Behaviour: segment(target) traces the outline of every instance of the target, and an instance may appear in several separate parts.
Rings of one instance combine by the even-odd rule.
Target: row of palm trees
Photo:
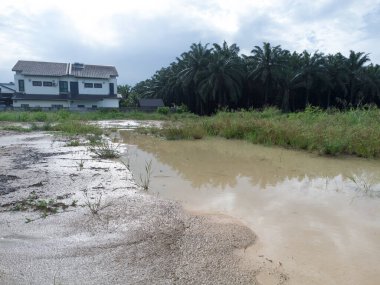
[[[285,112],[300,110],[309,105],[314,105],[323,108],[343,108],[354,107],[366,104],[380,104],[380,66],[371,63],[368,54],[351,51],[347,58],[340,53],[326,55],[319,52],[310,53],[306,51],[301,53],[291,52],[278,46],[273,46],[269,43],[263,43],[263,47],[255,46],[249,55],[239,55],[240,48],[235,44],[229,45],[225,42],[221,45],[215,44],[211,45],[192,44],[189,51],[185,52],[167,67],[159,70],[149,79],[136,84],[131,91],[140,97],[153,98],[162,98],[167,105],[179,105],[184,104],[193,112],[200,114],[210,114],[221,108],[235,109],[240,108],[261,108],[265,106],[277,106]]]

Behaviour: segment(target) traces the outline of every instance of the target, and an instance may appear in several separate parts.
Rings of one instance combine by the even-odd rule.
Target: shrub
[[[168,107],[159,107],[157,110],[157,111],[159,114],[168,115],[170,111],[170,108]]]
[[[39,111],[34,113],[33,112],[32,120],[35,121],[39,122],[43,122],[47,121],[48,116],[47,115],[46,113]]]
[[[59,110],[57,113],[59,118],[63,120],[65,120],[69,118],[71,113],[67,110]]]
[[[189,110],[187,106],[183,104],[179,106],[176,106],[175,108],[175,112],[179,114],[185,113],[189,112]]]

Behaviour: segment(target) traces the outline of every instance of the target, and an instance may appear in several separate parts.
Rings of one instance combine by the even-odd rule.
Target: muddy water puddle
[[[253,230],[258,235],[258,243],[248,250],[255,257],[264,259],[282,267],[290,278],[287,284],[379,284],[380,276],[380,197],[376,197],[380,190],[380,161],[367,160],[356,158],[329,158],[307,153],[254,145],[240,141],[231,141],[220,139],[208,139],[197,141],[167,141],[147,136],[136,135],[129,132],[122,132],[124,142],[129,145],[128,153],[123,160],[128,160],[138,182],[140,174],[144,179],[146,162],[152,161],[152,169],[151,192],[162,197],[181,201],[186,208],[192,211],[207,213],[221,213],[230,215],[239,219]],[[262,278],[262,284],[272,284],[269,278]]]

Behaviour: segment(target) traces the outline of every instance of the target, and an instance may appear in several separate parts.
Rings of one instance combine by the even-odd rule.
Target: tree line
[[[124,95],[126,104],[135,104],[138,98],[162,98],[167,106],[186,105],[190,111],[199,114],[210,114],[219,109],[260,108],[267,106],[275,106],[286,112],[301,110],[310,105],[317,106],[321,108],[336,108],[343,109],[371,104],[380,105],[380,65],[371,63],[368,53],[350,51],[348,58],[341,54],[324,54],[320,52],[309,53],[308,51],[298,52],[291,52],[278,46],[273,46],[266,42],[261,46],[255,46],[252,50],[250,55],[239,55],[240,49],[236,44],[228,45],[225,41],[222,45],[216,44],[211,45],[198,43],[192,44],[189,51],[182,53],[176,60],[167,67],[161,68],[151,78],[138,83],[132,89],[128,86],[119,86],[119,91]]]

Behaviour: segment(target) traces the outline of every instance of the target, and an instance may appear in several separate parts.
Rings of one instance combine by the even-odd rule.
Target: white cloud
[[[346,53],[351,49],[369,52],[373,61],[380,62],[379,37],[373,35],[378,29],[380,14],[380,0],[348,0],[343,2],[336,0],[318,0],[311,2],[296,0],[271,0],[267,1],[249,0],[185,0],[93,1],[67,0],[62,2],[43,0],[2,0],[0,14],[0,40],[2,47],[0,58],[0,82],[4,76],[4,66],[9,66],[9,71],[17,59],[64,60],[74,59],[82,61],[117,65],[122,81],[135,81],[144,79],[149,76],[163,65],[168,64],[189,47],[192,42],[236,42],[243,52],[248,52],[256,45],[260,45],[264,41],[269,41],[275,45],[280,44],[285,48],[300,51],[304,49],[335,53],[339,51]],[[122,75],[127,74],[128,78]]]

